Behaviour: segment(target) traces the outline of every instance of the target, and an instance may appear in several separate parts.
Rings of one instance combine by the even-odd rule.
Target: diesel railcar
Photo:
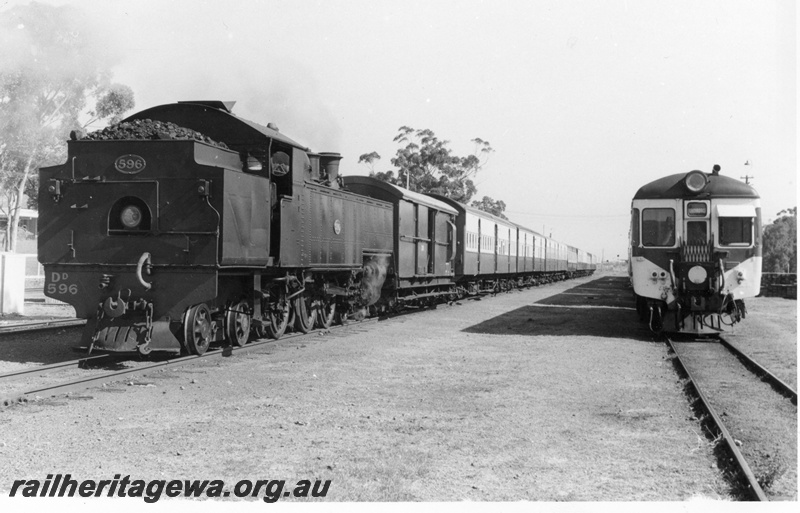
[[[755,297],[760,292],[762,251],[760,197],[753,187],[735,179],[721,175],[719,166],[715,166],[710,174],[695,170],[688,173],[674,174],[649,183],[640,188],[632,199],[629,256],[629,271],[639,315],[650,324],[651,330],[702,335],[719,334],[746,316],[745,299]]]

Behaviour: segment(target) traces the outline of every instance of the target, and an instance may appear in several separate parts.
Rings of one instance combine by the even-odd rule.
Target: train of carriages
[[[640,317],[649,323],[652,331],[704,335],[719,334],[746,316],[745,299],[757,296],[760,291],[762,255],[760,197],[754,188],[743,182],[720,174],[720,167],[715,165],[710,174],[698,170],[664,177],[641,187],[633,197],[629,253],[629,272]]]
[[[39,258],[46,272],[45,295],[72,305],[78,317],[88,319],[82,340],[90,350],[204,353],[212,342],[224,341],[241,346],[252,336],[279,338],[288,328],[304,332],[368,312],[380,312],[593,273],[595,256],[513,223],[443,197],[416,193],[369,177],[339,176],[339,153],[315,153],[280,133],[274,125],[263,126],[232,115],[232,102],[204,101],[168,104],[144,110],[107,129],[87,135],[71,134],[66,164],[40,169]]]

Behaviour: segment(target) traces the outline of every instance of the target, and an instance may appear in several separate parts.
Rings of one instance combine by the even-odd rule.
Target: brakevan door
[[[430,273],[430,259],[431,251],[430,246],[433,238],[433,234],[429,233],[429,208],[422,205],[416,205],[417,213],[416,219],[417,219],[416,237],[417,251],[416,274],[423,275]]]
[[[416,231],[415,205],[409,201],[401,200],[397,203],[398,214],[397,232],[398,244],[397,259],[398,273],[399,277],[404,278],[413,276],[415,272],[417,256],[416,239],[415,235]]]
[[[450,275],[453,268],[452,261],[455,255],[454,244],[454,226],[450,220],[451,218],[449,213],[438,211],[432,211],[430,217],[429,222],[433,251],[431,254],[433,267],[432,272],[437,276]]]

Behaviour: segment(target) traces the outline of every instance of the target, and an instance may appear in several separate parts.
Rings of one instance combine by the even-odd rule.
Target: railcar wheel
[[[209,347],[212,333],[211,315],[208,307],[204,304],[199,304],[187,310],[184,321],[184,340],[188,351],[192,354],[197,355],[201,355],[205,353]]]
[[[295,328],[302,333],[307,333],[312,330],[316,322],[317,312],[312,297],[302,294],[294,299],[293,302],[295,318]]]
[[[285,292],[281,292],[277,301],[269,305],[269,310],[266,316],[266,332],[269,337],[274,339],[278,339],[284,334],[289,323],[290,315],[290,302],[286,300]]]
[[[336,304],[335,297],[331,296],[325,296],[324,298],[316,302],[317,311],[316,312],[316,324],[318,328],[327,329],[333,324],[334,319],[336,316]]]
[[[251,323],[251,316],[249,307],[245,301],[240,301],[239,303],[233,304],[226,313],[225,319],[226,337],[231,344],[241,347],[245,345],[248,341]]]

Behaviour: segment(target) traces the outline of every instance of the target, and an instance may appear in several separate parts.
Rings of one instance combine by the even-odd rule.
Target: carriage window
[[[701,221],[697,222],[687,222],[687,229],[686,238],[688,243],[693,245],[702,244],[708,244],[707,225],[706,221]]]
[[[650,209],[644,209],[642,213],[642,241],[644,246],[673,246],[675,243],[675,211],[671,208],[652,208]]]
[[[639,247],[639,209],[633,209],[632,214],[632,220],[630,234],[631,245],[634,247]]]
[[[752,234],[753,218],[747,217],[719,217],[719,233],[720,245],[727,246],[741,245],[742,246],[748,246],[752,244]]]

